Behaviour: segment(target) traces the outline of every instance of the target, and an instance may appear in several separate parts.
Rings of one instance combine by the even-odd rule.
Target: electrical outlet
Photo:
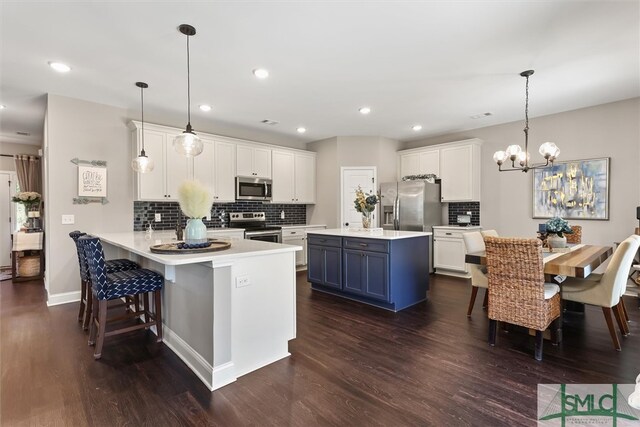
[[[250,285],[250,280],[248,275],[244,275],[242,276],[237,276],[236,279],[236,288],[238,288],[248,286]]]
[[[471,211],[467,211],[466,214],[467,215],[472,215],[472,212]]]
[[[63,214],[62,217],[62,224],[65,225],[71,225],[75,223],[75,216],[73,215],[67,214]]]
[[[211,219],[211,213],[209,213],[211,212],[207,213],[206,218],[207,221],[210,221]]]
[[[156,222],[160,222],[162,221],[161,216],[161,214],[159,213],[155,213],[154,217],[154,221]]]

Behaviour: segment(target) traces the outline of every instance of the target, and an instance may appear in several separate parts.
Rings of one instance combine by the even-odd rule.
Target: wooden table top
[[[607,259],[613,254],[613,250],[610,246],[584,245],[583,246],[570,252],[565,253],[558,257],[550,260],[544,264],[544,273],[551,275],[561,275],[571,277],[584,278],[588,276]],[[486,265],[486,255],[484,250],[483,252],[468,253],[465,258],[466,262],[471,264]]]

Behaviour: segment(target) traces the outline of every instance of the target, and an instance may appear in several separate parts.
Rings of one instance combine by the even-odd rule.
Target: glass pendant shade
[[[540,146],[539,151],[539,152],[543,157],[548,158],[554,158],[554,159],[558,156],[560,151],[556,144],[552,142],[546,142]]]
[[[174,139],[173,144],[175,151],[187,157],[194,157],[202,153],[204,146],[202,140],[194,133],[185,131]]]
[[[518,153],[518,159],[521,166],[524,166],[529,161],[530,157],[529,153],[524,151],[520,151],[522,152]]]
[[[141,153],[138,157],[134,158],[131,165],[134,171],[140,173],[147,173],[153,171],[154,167],[154,161],[145,155]]]
[[[506,152],[504,151],[496,151],[493,156],[493,160],[500,165],[501,164],[505,161],[507,160],[508,156]]]
[[[507,156],[509,156],[513,161],[517,158],[519,154],[522,150],[520,146],[518,145],[511,145],[507,147],[506,152]]]

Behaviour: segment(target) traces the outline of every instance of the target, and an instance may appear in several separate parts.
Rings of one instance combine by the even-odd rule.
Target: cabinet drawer
[[[389,241],[385,240],[372,239],[356,238],[344,238],[344,249],[355,249],[378,252],[389,253]]]
[[[341,247],[342,245],[342,237],[309,234],[307,241],[309,245],[317,245],[324,246]]]
[[[288,229],[283,229],[282,231],[282,235],[283,239],[289,237],[300,237],[305,235],[305,231],[304,228],[292,228]]]
[[[435,229],[434,232],[434,238],[453,238],[462,239],[462,235],[468,231],[462,230],[443,230]],[[471,231],[475,231],[473,230],[468,230]]]

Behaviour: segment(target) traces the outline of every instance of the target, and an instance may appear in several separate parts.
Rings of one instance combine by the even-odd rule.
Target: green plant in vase
[[[372,192],[368,193],[365,193],[359,185],[355,192],[356,196],[354,202],[354,206],[357,212],[359,212],[363,215],[362,220],[362,224],[363,228],[371,228],[371,215],[379,201],[379,196]]]
[[[548,236],[546,240],[547,244],[550,248],[562,248],[566,247],[566,239],[565,234],[572,234],[573,232],[567,221],[559,217],[554,217],[546,222],[546,232]]]
[[[182,183],[178,189],[178,199],[181,211],[189,218],[184,233],[184,239],[186,244],[199,244],[207,242],[207,232],[206,227],[202,220],[202,218],[207,216],[210,212],[213,201],[213,195],[198,180],[187,180]]]

